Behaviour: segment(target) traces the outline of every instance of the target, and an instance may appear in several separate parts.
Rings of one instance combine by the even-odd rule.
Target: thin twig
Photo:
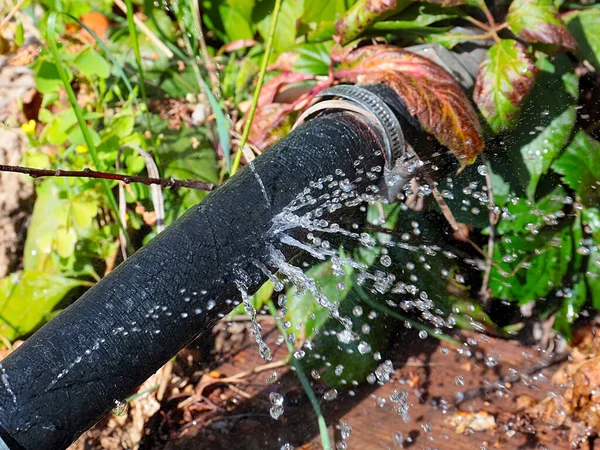
[[[257,107],[261,90],[264,80],[272,48],[278,18],[282,1],[280,0],[276,0],[271,19],[271,25],[261,65],[256,88],[255,89],[251,106],[249,111],[248,118],[245,124],[240,145],[234,159],[232,167],[231,174],[233,176],[237,170],[241,160],[242,150],[246,143],[247,142],[251,127]]]
[[[210,191],[214,189],[214,185],[209,183],[193,180],[178,180],[171,178],[167,179],[136,176],[95,171],[87,168],[81,171],[77,171],[44,169],[36,169],[22,166],[0,165],[0,172],[9,172],[20,173],[31,176],[32,178],[47,177],[76,177],[102,179],[121,181],[126,184],[134,182],[149,185],[156,184],[166,188],[170,188],[181,187],[206,191]]]
[[[174,54],[144,23],[137,16],[133,15],[133,19],[136,25],[153,43],[166,57],[170,59],[173,58]],[[114,0],[114,2],[122,12],[127,13],[127,8],[125,4],[122,0]]]
[[[461,228],[443,197],[433,182],[431,178],[427,177],[427,181],[431,186],[434,197],[444,216],[450,225],[454,232],[460,234],[461,238],[477,251],[480,255],[486,259],[486,263],[492,265],[499,270],[503,270],[488,256],[488,254],[464,233]]]
[[[491,27],[487,24],[476,19],[470,16],[465,16],[464,19],[475,25],[481,29],[485,31],[489,32],[491,31]]]
[[[495,41],[499,41],[500,39],[496,31],[496,23],[494,18],[487,6],[485,2],[486,1],[481,1],[481,9],[484,13],[488,21],[491,34]]]
[[[204,61],[205,67],[209,75],[213,91],[213,93],[216,97],[220,97],[219,87],[220,85],[218,76],[216,72],[216,66],[208,52],[202,28],[202,24],[200,19],[199,2],[192,2],[192,7],[195,25],[197,29],[197,35],[200,45],[200,47]]]
[[[12,18],[18,11],[25,1],[26,0],[19,0],[14,6],[8,14],[4,17],[0,23],[0,29],[2,29]]]

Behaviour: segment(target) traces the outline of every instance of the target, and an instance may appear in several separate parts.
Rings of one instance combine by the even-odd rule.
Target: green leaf
[[[291,287],[286,294],[288,299],[287,303],[288,311],[286,317],[290,321],[293,332],[298,335],[301,334],[302,338],[309,339],[313,337],[327,320],[329,316],[329,311],[325,308],[320,306],[312,294],[308,290],[299,296],[296,287]],[[330,302],[341,303],[347,296],[352,286],[351,268],[346,267],[346,276],[338,276],[333,274],[330,262],[328,262],[314,266],[305,273],[308,277],[316,280],[319,287],[319,293],[327,297]],[[343,283],[343,289],[338,288],[339,283]],[[298,330],[303,330],[303,333],[299,333]]]
[[[592,236],[592,243],[589,247],[590,252],[585,273],[585,278],[590,291],[592,305],[596,310],[600,310],[600,211],[596,208],[588,208],[583,211],[582,218],[582,223],[586,232]]]
[[[577,49],[577,43],[567,28],[562,20],[558,9],[552,0],[514,0],[510,5],[507,18],[508,25],[512,32],[522,39],[530,42],[534,42],[557,45],[573,51]]]
[[[302,16],[301,18],[303,23],[313,23],[320,24],[324,22],[335,22],[346,12],[346,2],[343,0],[333,0],[329,1],[317,0],[304,0],[304,6]]]
[[[533,201],[541,175],[531,176],[530,171],[537,168],[538,173],[546,172],[542,169],[553,161],[547,161],[544,166],[543,161],[527,161],[528,158],[536,159],[536,155],[548,156],[548,151],[557,156],[564,145],[569,140],[574,123],[575,113],[574,97],[568,92],[566,79],[573,69],[573,65],[566,55],[560,55],[552,61],[546,58],[541,58],[536,61],[536,65],[540,70],[538,78],[524,104],[517,125],[510,133],[503,135],[501,139],[494,141],[497,150],[489,153],[489,160],[495,173],[502,177],[505,182],[509,183],[513,192],[519,196],[529,195],[529,199]],[[541,184],[545,193],[554,188],[555,182],[548,185]],[[568,122],[571,126],[562,127],[563,122]],[[540,138],[540,132],[545,135]],[[523,153],[524,147],[528,153]]]
[[[461,17],[465,15],[460,9],[432,4],[420,4],[418,3],[401,12],[400,14],[393,17],[394,20],[386,21],[379,21],[374,24],[372,28],[378,30],[403,30],[442,31],[445,29],[429,27],[429,25],[445,20]]]
[[[73,62],[74,67],[85,76],[88,78],[95,76],[105,79],[110,76],[110,64],[100,54],[90,47],[78,55]]]
[[[131,112],[127,113],[129,114],[124,114],[117,117],[115,121],[111,124],[113,131],[115,135],[121,138],[127,137],[132,134],[135,122],[135,118]]]
[[[66,217],[62,220],[56,217],[55,212],[65,205],[65,200],[61,198],[59,188],[55,179],[51,179],[43,182],[37,186],[36,191],[37,196],[32,215],[30,225],[28,230],[24,248],[24,260],[23,262],[25,271],[42,271],[50,272],[58,270],[51,265],[50,254],[52,251],[52,245],[48,243],[46,237],[51,238],[56,229],[66,223]]]
[[[538,70],[523,45],[513,40],[502,39],[490,48],[486,59],[482,62],[477,77],[473,94],[474,100],[493,131],[497,132],[508,129],[516,125],[524,99],[530,92],[537,76]]]
[[[600,192],[597,191],[600,187],[600,143],[586,134],[585,132],[579,131],[559,159],[554,162],[552,169],[561,174],[563,181],[569,185],[578,195],[583,203],[588,206],[597,205],[600,198]]]
[[[473,34],[467,32],[468,30],[457,27],[447,32],[439,33],[434,33],[428,34],[417,40],[420,42],[429,43],[436,43],[442,45],[449,49],[455,48],[454,47],[459,44],[473,41]]]
[[[504,234],[511,233],[528,235],[534,232],[539,232],[546,226],[552,226],[556,225],[557,213],[563,210],[566,193],[564,189],[559,185],[550,193],[536,203],[524,198],[519,198],[518,201],[509,202],[502,219],[498,225],[497,230],[499,234]]]
[[[238,0],[231,0],[224,2],[219,2],[218,8],[223,26],[228,38],[232,41],[243,39],[252,39],[254,34],[252,24],[252,11],[254,7],[254,1]]]
[[[585,305],[587,298],[587,293],[586,284],[584,278],[580,276],[578,276],[576,281],[571,288],[562,288],[561,292],[563,300],[560,308],[555,315],[554,328],[560,332],[564,336],[569,340],[571,336],[571,327],[577,318],[581,309]]]
[[[567,21],[568,27],[575,38],[579,46],[577,55],[580,59],[589,61],[598,70],[600,70],[600,34],[598,28],[600,21],[600,9],[590,9],[582,11],[578,11],[567,16]]]
[[[71,206],[72,210],[71,212],[76,226],[82,228],[87,228],[91,226],[93,219],[97,216],[99,205],[96,200],[85,197],[82,196],[72,201]]]
[[[57,92],[64,86],[58,72],[56,65],[52,62],[45,59],[41,59],[36,64],[34,71],[34,77],[37,90],[43,94],[48,94],[53,92]],[[69,81],[72,81],[73,77],[73,73],[65,67],[65,70]]]
[[[527,195],[529,199],[533,199],[535,195],[536,189],[541,176],[547,173],[551,166],[554,160],[559,154],[568,141],[575,124],[576,116],[576,112],[574,108],[567,108],[563,113],[558,116],[531,142],[521,149],[522,156],[530,176],[530,180],[527,190]]]
[[[74,229],[70,228],[60,227],[55,231],[55,235],[53,237],[57,254],[62,258],[68,258],[73,254],[77,240],[77,235]]]
[[[25,271],[12,274],[0,281],[0,333],[12,341],[33,331],[55,307],[72,288],[87,284],[83,281],[43,272]]]
[[[504,236],[496,242],[494,249],[494,261],[500,269],[493,266],[490,279],[490,286],[494,296],[500,299],[518,302],[521,305],[542,298],[561,285],[563,279],[567,272],[572,255],[573,243],[570,227],[565,227],[554,235],[546,233],[524,236],[513,234]]]
[[[297,19],[300,17],[294,7],[295,0],[282,0],[281,7],[273,40],[273,52],[271,57],[273,61],[280,53],[288,50],[294,46],[296,37]],[[257,29],[264,41],[266,41],[270,30],[273,11],[275,0],[263,0],[257,4],[253,15],[255,24],[257,22]]]
[[[298,55],[297,59],[294,61],[293,68],[294,72],[304,73],[312,75],[327,75],[329,71],[329,67],[331,63],[330,53],[333,46],[333,41],[327,41],[329,42],[317,43],[308,43],[297,46],[294,50]]]
[[[269,280],[263,284],[250,298],[251,303],[258,312],[270,299],[274,291],[274,286],[272,281]],[[229,313],[228,317],[234,317],[247,314],[244,304],[241,303]]]
[[[390,2],[374,2],[371,0],[359,0],[335,23],[335,30],[341,44],[346,45],[358,37],[369,27],[373,24],[384,19],[400,12],[410,6],[410,0],[397,0]]]

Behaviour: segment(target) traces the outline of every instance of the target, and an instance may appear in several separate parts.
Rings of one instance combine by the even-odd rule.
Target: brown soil
[[[393,344],[381,361],[389,359],[395,368],[390,380],[384,384],[364,385],[339,393],[337,399],[328,402],[322,398],[328,387],[315,381],[314,387],[328,425],[333,448],[364,449],[469,449],[490,448],[517,449],[593,449],[596,437],[586,418],[578,419],[576,411],[547,406],[550,398],[561,398],[568,383],[558,387],[551,382],[553,374],[565,370],[573,375],[581,366],[591,366],[595,352],[575,351],[584,355],[573,363],[564,362],[566,356],[550,357],[543,352],[516,342],[468,333],[461,339],[474,338],[477,342],[459,349],[431,339],[422,340],[409,330],[396,336]],[[231,335],[223,335],[224,325],[219,326],[212,354],[206,339],[200,348],[190,348],[179,354],[167,392],[158,411],[146,419],[139,449],[187,450],[220,449],[278,450],[286,443],[301,449],[321,449],[320,439],[315,415],[293,372],[286,366],[276,364],[286,356],[285,346],[275,346],[278,333],[269,319],[265,319],[266,340],[271,346],[276,367],[266,366],[248,335],[245,324],[236,323]],[[133,421],[112,416],[85,435],[73,449],[99,449],[138,448],[137,443],[129,442],[125,430]],[[271,391],[285,395],[284,414],[278,421],[269,416]],[[410,419],[406,423],[398,412],[393,391],[408,393]],[[555,421],[552,416],[565,411],[573,415],[573,420]],[[488,389],[490,384],[503,379],[505,388],[501,391]],[[199,364],[207,354],[213,355],[208,367]],[[279,375],[274,385],[266,382],[274,371]],[[456,402],[458,393],[466,393],[467,399],[460,404]],[[541,369],[540,361],[545,361],[548,367]],[[579,443],[572,448],[570,442],[576,439]],[[350,436],[342,439],[350,427]],[[116,426],[118,418],[124,425]],[[593,365],[586,374],[593,373]]]
[[[30,215],[33,207],[34,193],[33,185],[30,179],[22,175],[1,172],[0,177],[0,278],[18,269],[20,264],[26,230],[26,222]],[[17,117],[20,113],[17,104],[17,100],[29,105],[33,91],[35,93],[33,77],[29,70],[19,67],[5,66],[0,71],[0,122],[9,125],[0,127],[0,164],[20,165],[22,157],[28,146],[28,142],[18,125]]]

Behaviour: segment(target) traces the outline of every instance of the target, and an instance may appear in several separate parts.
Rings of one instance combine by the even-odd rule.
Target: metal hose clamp
[[[338,85],[327,89],[316,95],[325,99],[311,106],[300,115],[293,128],[297,127],[308,118],[321,111],[335,109],[351,111],[361,115],[372,124],[384,147],[384,154],[385,166],[384,171],[385,191],[387,198],[390,202],[395,201],[398,193],[404,184],[412,178],[404,169],[408,160],[414,159],[407,152],[407,147],[400,124],[396,116],[387,104],[377,95],[368,90],[355,85]]]

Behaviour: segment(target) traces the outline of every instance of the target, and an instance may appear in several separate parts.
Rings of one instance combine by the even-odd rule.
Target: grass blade
[[[55,31],[58,12],[51,12],[48,18],[47,24],[48,44],[51,52],[54,58],[58,74],[64,86],[69,100],[76,116],[78,124],[88,148],[89,153],[96,170],[103,170],[102,165],[98,157],[97,150],[92,138],[80,107],[79,106],[74,92],[71,86],[66,72],[58,51],[56,35],[56,29]],[[119,226],[123,232],[126,238],[129,247],[132,248],[131,242],[126,228],[119,218],[118,207],[117,203],[110,186],[107,180],[102,179],[101,182],[106,192],[110,206],[114,213]]]
[[[141,57],[138,40],[137,29],[135,25],[133,13],[133,6],[131,0],[126,0],[127,9],[127,17],[128,27],[132,43],[138,70],[139,84],[143,102],[147,105],[147,101],[144,80],[144,75]]]
[[[238,170],[241,159],[243,149],[247,142],[252,123],[257,107],[260,93],[264,80],[268,64],[272,49],[276,27],[281,6],[281,0],[276,0],[273,12],[272,20],[267,41],[264,55],[262,61],[256,88],[254,92],[253,99],[249,112],[248,118],[245,124],[240,144],[234,159],[231,175],[234,175]]]
[[[271,299],[267,303],[271,315],[275,320],[278,328],[284,337],[284,341],[288,349],[290,363],[296,370],[296,374],[306,394],[317,417],[322,446],[324,450],[331,450],[331,446],[327,426],[318,401],[312,389],[309,381],[305,374],[300,361],[295,358],[293,344],[289,342],[287,337],[288,335],[287,330],[282,326],[281,322],[277,317],[277,311]]]

